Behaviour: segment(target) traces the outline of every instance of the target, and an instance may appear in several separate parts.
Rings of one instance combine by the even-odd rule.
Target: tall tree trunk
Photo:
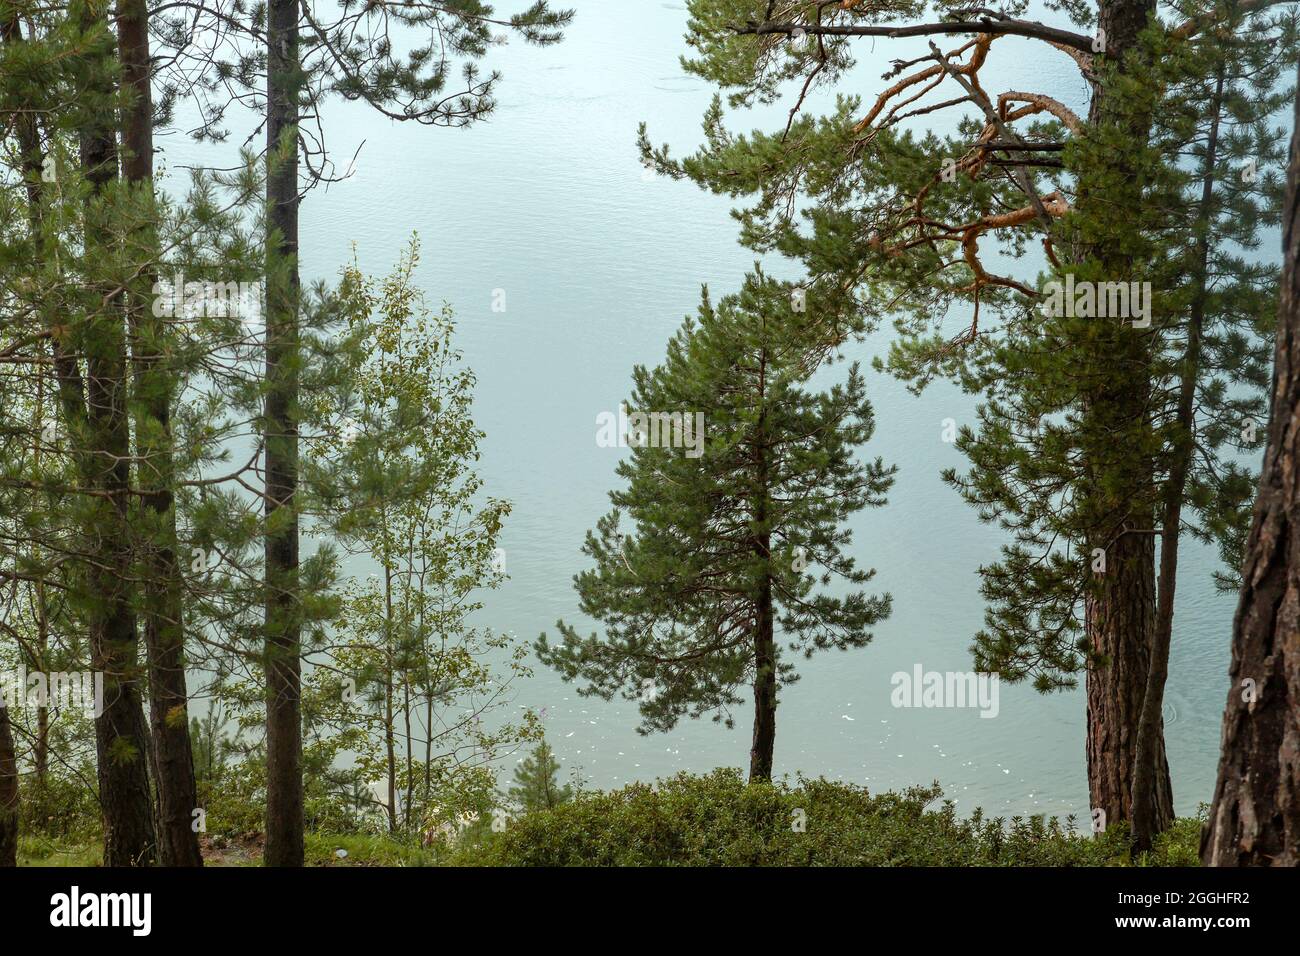
[[[754,541],[754,553],[763,570],[758,589],[754,638],[755,671],[753,688],[754,696],[754,716],[749,781],[771,781],[776,726],[777,690],[776,652],[774,634],[773,591],[772,587],[768,498],[769,493],[768,452],[765,433],[765,412],[760,412],[757,433],[757,499],[753,521],[759,530]],[[759,384],[761,401],[765,401],[765,355],[761,361]]]
[[[32,274],[40,274],[44,244],[41,174],[44,163],[40,142],[40,132],[36,114],[30,111],[20,113],[12,120],[18,147],[19,168],[24,180],[34,257],[30,265]],[[48,608],[44,582],[35,583],[37,619],[37,635],[35,651],[29,662],[31,669],[44,672],[49,643]],[[48,765],[49,723],[48,708],[38,708],[36,716],[37,725],[33,751],[36,789],[42,789],[46,781]],[[37,390],[33,428],[36,448],[34,459],[38,473],[40,468],[45,409],[44,372],[38,374],[36,385]],[[15,46],[24,42],[17,8],[9,7],[9,16],[0,21],[0,42],[5,46]],[[38,545],[32,541],[33,550]]]
[[[1154,509],[1144,505],[1125,515],[1131,500],[1149,500],[1154,481],[1150,462],[1123,461],[1113,442],[1094,449],[1088,465],[1098,478],[1107,469],[1123,468],[1124,493],[1112,493],[1111,510],[1120,524],[1106,529],[1105,539],[1089,543],[1106,551],[1106,570],[1087,600],[1087,637],[1094,656],[1086,674],[1088,775],[1091,809],[1104,811],[1107,825],[1130,819],[1138,726],[1148,678],[1155,623],[1155,547],[1150,532]],[[1096,435],[1125,434],[1147,410],[1151,374],[1141,333],[1113,321],[1104,331],[1112,338],[1114,370],[1097,382],[1086,397],[1084,414],[1088,429]],[[1123,73],[1138,67],[1126,57],[1154,9],[1154,0],[1102,0],[1097,27],[1105,34],[1105,58]],[[1136,172],[1127,154],[1117,154],[1104,175],[1094,170],[1097,185],[1082,182],[1076,206],[1104,222],[1103,211],[1125,206],[1107,185],[1119,181],[1137,191]],[[1088,120],[1092,127],[1122,127],[1134,143],[1148,140],[1151,118],[1121,113],[1102,85],[1095,87]],[[1172,818],[1172,793],[1161,726],[1154,748],[1154,827],[1162,830]],[[1099,262],[1106,275],[1123,276],[1133,269],[1129,250],[1115,249],[1103,239],[1092,238],[1075,250],[1079,259]],[[1113,487],[1116,475],[1110,474],[1107,483]]]
[[[766,578],[759,597],[758,619],[755,634],[754,724],[749,781],[770,781],[772,777],[777,703],[776,658],[773,631],[771,580]]]
[[[1282,278],[1269,435],[1252,526],[1246,545],[1241,598],[1234,621],[1230,686],[1223,724],[1221,758],[1208,824],[1202,836],[1202,863],[1217,866],[1300,866],[1300,533],[1293,522],[1300,511],[1300,94],[1298,90],[1283,217],[1284,272]]]
[[[432,760],[433,737],[434,733],[432,727],[433,703],[433,697],[430,693],[425,695],[425,740],[424,755],[425,753],[423,794],[426,804],[431,800]]]
[[[403,678],[403,714],[405,734],[405,769],[406,779],[405,802],[403,809],[403,827],[409,831],[412,823],[412,809],[414,801],[414,774],[412,728],[412,700],[409,671],[404,671]]]
[[[387,797],[386,808],[390,833],[396,833],[398,828],[396,752],[395,740],[396,736],[394,699],[395,695],[395,653],[393,643],[392,575],[388,565],[388,555],[384,553],[385,573],[385,721],[384,727],[386,752],[387,784]]]
[[[1163,700],[1171,647],[1182,510],[1195,443],[1195,399],[1201,362],[1202,338],[1208,288],[1210,243],[1208,231],[1211,223],[1225,67],[1219,64],[1203,169],[1203,189],[1197,216],[1197,228],[1194,295],[1189,311],[1188,336],[1180,377],[1175,444],[1161,508],[1161,547],[1157,613],[1151,661],[1139,723],[1133,781],[1133,843],[1137,851],[1149,851],[1159,827],[1160,810],[1156,802],[1156,759],[1161,738]]]
[[[15,749],[10,724],[8,709],[0,699],[0,867],[17,867],[17,847],[19,828],[19,780]]]
[[[149,673],[151,738],[154,748],[159,825],[159,858],[163,866],[202,866],[202,859],[192,815],[198,805],[190,735],[184,653],[182,586],[177,558],[177,536],[173,489],[175,474],[170,413],[175,384],[163,358],[166,327],[156,319],[147,296],[135,295],[130,303],[139,410],[137,421],[138,477],[144,493],[147,552],[143,626]],[[147,6],[145,0],[119,0],[118,33],[124,85],[133,98],[123,120],[124,171],[126,180],[151,197],[153,189],[152,99]],[[136,246],[141,262],[154,262],[158,254],[157,232],[147,228]],[[143,270],[139,288],[152,288],[157,270],[151,266]]]
[[[267,800],[265,866],[302,866],[304,858],[300,649],[299,526],[295,497],[298,477],[298,317],[299,299],[298,244],[298,158],[297,135],[299,75],[298,10],[296,0],[270,0],[268,11],[267,143],[269,162],[267,185],[268,228],[267,273],[265,448],[265,567],[266,589],[265,626]]]
[[[14,118],[15,137],[19,148],[20,167],[23,174],[34,254],[31,270],[36,275],[44,268],[49,243],[44,218],[44,185],[42,174],[46,157],[41,144],[41,129],[35,112],[22,112]],[[69,353],[66,327],[50,309],[41,312],[42,327],[50,329],[49,340],[57,387],[58,408],[71,437],[78,439],[73,444],[82,475],[88,474],[84,449],[80,447],[81,435],[78,429],[84,428],[86,415],[84,385],[79,366]],[[0,23],[0,37],[7,46],[23,43],[16,7],[11,19]]]
[[[128,571],[134,559],[129,530],[130,432],[126,402],[126,337],[121,295],[106,287],[103,299],[96,294],[84,339],[87,437],[91,486],[100,492],[88,532],[98,552],[86,576],[90,591],[89,628],[93,669],[104,673],[104,710],[96,722],[99,788],[104,827],[105,866],[133,866],[153,863],[156,846],[148,768],[150,747],[143,717],[138,656],[137,622]],[[106,106],[114,90],[112,56],[99,56],[93,63],[89,86],[96,99],[80,129],[80,162],[92,190],[85,209],[87,248],[102,247],[105,261],[114,256],[103,200],[106,187],[119,175],[113,111]],[[80,22],[87,28],[105,25],[106,7],[84,4]]]
[[[33,586],[34,607],[36,618],[36,636],[32,652],[28,655],[30,669],[44,673],[48,672],[47,661],[49,650],[49,602],[44,580],[37,580]],[[48,777],[48,767],[50,732],[49,707],[37,708],[35,736],[32,746],[34,789],[38,795],[43,793]],[[36,439],[33,460],[36,473],[42,473],[43,445],[45,406],[45,378],[42,372],[37,379],[35,410],[32,429]],[[41,546],[34,538],[30,543],[34,563]]]
[[[1091,809],[1104,811],[1107,825],[1132,818],[1132,784],[1139,722],[1150,664],[1150,641],[1153,630],[1154,580],[1154,542],[1150,534],[1124,533],[1107,548],[1106,572],[1088,609],[1088,631],[1092,650],[1105,658],[1088,669],[1086,681],[1087,711],[1087,763]],[[1156,756],[1153,794],[1159,828],[1165,827],[1173,816],[1169,777],[1162,736],[1155,738]]]
[[[33,744],[34,786],[37,792],[43,791],[48,779],[50,728],[48,708],[39,708],[36,717],[37,725]],[[37,582],[34,589],[37,609],[37,638],[35,650],[38,656],[33,662],[33,668],[43,672],[47,670],[45,663],[49,648],[49,635],[48,602],[44,582]]]

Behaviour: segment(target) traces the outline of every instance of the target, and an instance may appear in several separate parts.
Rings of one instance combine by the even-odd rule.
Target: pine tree
[[[156,790],[159,862],[165,866],[202,866],[202,860],[192,814],[198,805],[188,714],[182,574],[179,567],[175,495],[176,473],[172,409],[182,378],[166,358],[177,345],[166,324],[154,311],[152,290],[158,274],[153,266],[161,257],[157,229],[150,224],[132,234],[136,261],[147,264],[126,297],[134,381],[136,484],[150,488],[138,517],[147,569],[141,613],[149,680],[150,730]],[[148,8],[145,0],[121,0],[118,7],[118,46],[125,97],[121,135],[123,176],[146,209],[154,201],[153,108]]]
[[[669,730],[683,717],[711,713],[730,728],[742,688],[749,685],[755,702],[749,778],[771,779],[778,691],[798,678],[793,664],[782,659],[785,649],[811,657],[817,650],[863,648],[872,638],[869,628],[889,614],[890,598],[853,591],[836,597],[815,588],[836,578],[853,587],[872,579],[846,552],[851,536],[843,521],[863,508],[883,505],[895,471],[880,461],[859,463],[854,452],[872,436],[874,421],[859,368],[852,366],[844,383],[819,393],[803,388],[817,360],[789,313],[802,305],[798,289],[760,274],[749,276],[741,292],[712,305],[706,291],[696,320],[689,319],[670,343],[665,362],[654,370],[636,367],[629,411],[631,456],[616,469],[628,487],[610,494],[614,509],[587,535],[584,550],[597,565],[574,578],[583,613],[604,623],[607,636],[580,638],[575,627],[558,622],[562,643],[537,642],[538,657],[568,680],[586,681],[579,693],[610,699],[618,692],[639,702],[643,733]]]
[[[49,11],[23,24],[5,20],[2,112],[16,116],[12,187],[1,192],[0,264],[6,289],[0,333],[7,358],[0,393],[10,417],[0,441],[0,495],[13,522],[0,531],[0,564],[17,571],[10,580],[15,598],[0,625],[25,667],[39,672],[94,670],[105,674],[107,707],[95,724],[99,794],[104,820],[106,861],[118,866],[146,863],[157,853],[167,863],[198,862],[188,753],[170,751],[164,738],[185,741],[176,724],[186,723],[182,615],[175,613],[186,583],[174,561],[157,561],[176,535],[170,506],[154,507],[211,454],[218,416],[207,416],[198,430],[178,397],[202,372],[214,392],[222,393],[224,325],[180,315],[159,322],[152,279],[163,266],[158,249],[178,250],[220,261],[219,272],[240,268],[244,258],[229,213],[214,212],[207,184],[197,178],[197,196],[180,210],[151,193],[137,135],[126,137],[120,152],[110,121],[118,109],[139,126],[138,92],[118,89],[111,37],[98,10]],[[37,706],[35,716],[9,715],[32,765],[36,799],[50,774],[52,752],[60,768],[81,772],[80,758],[66,751],[86,730],[67,715]],[[140,705],[147,693],[156,723],[148,734]],[[138,664],[138,634],[144,634],[149,668]],[[162,843],[153,836],[155,815],[161,821]]]
[[[706,146],[679,162],[641,136],[643,157],[662,171],[747,201],[737,212],[743,242],[760,252],[775,250],[802,261],[809,275],[810,322],[832,344],[891,321],[899,332],[886,365],[917,389],[944,375],[984,398],[978,426],[958,442],[974,466],[968,476],[948,475],[982,515],[1013,532],[1002,560],[982,570],[988,615],[974,647],[977,666],[1051,690],[1074,686],[1078,672],[1086,672],[1090,802],[1113,822],[1130,818],[1137,788],[1157,831],[1171,818],[1172,802],[1158,712],[1165,676],[1160,636],[1171,627],[1177,536],[1188,533],[1218,543],[1230,567],[1250,481],[1233,460],[1237,431],[1258,404],[1260,358],[1259,313],[1271,269],[1233,259],[1230,248],[1268,221],[1269,181],[1228,189],[1220,167],[1266,143],[1254,132],[1270,114],[1273,92],[1212,96],[1216,44],[1228,76],[1244,90],[1266,60],[1293,55],[1293,15],[1247,17],[1230,4],[1193,4],[1179,25],[1147,24],[1154,5],[1146,0],[1111,0],[1059,8],[1083,31],[1021,19],[1023,3],[996,11],[948,8],[938,22],[924,22],[911,4],[817,6],[693,0],[688,68],[728,91],[732,107],[776,100],[791,79],[801,91],[782,130],[730,133],[720,97],[705,117]],[[985,265],[991,249],[1022,261],[1031,239],[1041,240],[1055,281],[1151,280],[1155,293],[1154,325],[1146,333],[1112,317],[1041,317],[1042,277],[996,273]],[[868,107],[846,95],[821,119],[800,112],[810,88],[844,81],[855,36],[973,36],[949,53],[931,41],[931,55],[893,63],[886,90]],[[1084,118],[1043,92],[993,91],[988,74],[1002,36],[1037,38],[1075,61],[1093,93]],[[1204,151],[1215,112],[1241,123],[1207,177],[1185,178],[1174,157]],[[1202,296],[1203,347],[1188,348],[1198,251],[1213,275],[1231,274],[1228,290]],[[1198,453],[1181,479],[1176,467],[1189,424],[1179,424],[1178,398],[1196,394]],[[911,131],[933,112],[969,109],[953,137]],[[1155,536],[1169,518],[1163,594],[1155,578]],[[1194,524],[1171,508],[1183,503],[1202,520]],[[1209,181],[1215,194],[1207,208],[1197,188]],[[944,327],[960,315],[956,335]]]
[[[59,372],[65,392],[77,391],[69,405],[70,427],[83,443],[87,484],[99,494],[89,512],[88,539],[98,539],[97,560],[88,565],[86,594],[93,669],[105,673],[105,710],[96,723],[101,805],[105,807],[105,865],[147,865],[156,859],[156,839],[150,785],[149,739],[143,718],[136,608],[133,602],[133,586],[122,571],[132,565],[130,514],[130,417],[127,403],[128,363],[123,290],[106,269],[87,288],[81,304],[81,322],[67,343]],[[100,5],[82,0],[72,5],[71,15],[93,50],[79,65],[86,73],[90,95],[76,121],[82,177],[87,187],[83,197],[85,254],[98,263],[111,262],[117,230],[126,224],[115,215],[119,167],[114,108],[117,104],[113,42],[107,30],[107,9]],[[85,373],[83,378],[75,355],[85,355]]]
[[[492,110],[496,73],[482,79],[473,62],[485,55],[501,24],[530,42],[544,45],[557,42],[572,13],[551,10],[544,0],[503,21],[494,17],[492,8],[475,0],[400,9],[345,3],[336,23],[321,22],[314,11],[291,0],[268,0],[264,49],[257,49],[236,74],[219,64],[210,82],[255,81],[257,62],[266,62],[267,248],[266,402],[263,432],[265,447],[265,647],[268,805],[266,864],[299,867],[304,862],[301,705],[302,609],[299,521],[296,499],[299,467],[300,275],[298,228],[301,197],[300,159],[311,184],[327,180],[323,143],[299,156],[302,125],[320,119],[319,106],[329,92],[365,101],[390,119],[458,127],[480,120]],[[389,33],[392,23],[428,34],[400,59]],[[463,93],[452,95],[445,89],[449,74],[448,49],[465,58]]]
[[[304,859],[302,766],[301,663],[302,606],[298,507],[296,501],[299,459],[300,309],[300,278],[298,258],[299,186],[299,122],[303,72],[300,58],[298,4],[291,0],[269,0],[267,7],[266,55],[267,259],[265,362],[266,399],[263,426],[265,539],[264,543],[267,793],[265,866],[302,866]]]
[[[540,740],[529,755],[514,770],[514,785],[508,790],[508,797],[526,813],[542,810],[552,809],[573,799],[573,788],[569,785],[561,785],[557,779],[560,767],[552,749],[545,740]]]
[[[1260,253],[1260,230],[1278,225],[1286,141],[1273,124],[1290,103],[1285,80],[1300,47],[1295,16],[1248,18],[1231,6],[1220,13],[1223,26],[1212,38],[1197,38],[1173,51],[1166,93],[1155,115],[1152,144],[1165,155],[1191,155],[1160,205],[1167,218],[1157,226],[1172,259],[1168,287],[1182,290],[1175,302],[1178,320],[1162,324],[1154,373],[1159,404],[1154,420],[1163,451],[1157,458],[1160,556],[1152,655],[1136,738],[1133,783],[1133,835],[1136,849],[1150,850],[1156,830],[1152,772],[1162,730],[1162,708],[1172,642],[1179,549],[1185,535],[1217,545],[1229,573],[1216,575],[1220,589],[1236,585],[1255,482],[1238,457],[1258,446],[1270,381],[1269,355],[1278,285],[1278,266]]]

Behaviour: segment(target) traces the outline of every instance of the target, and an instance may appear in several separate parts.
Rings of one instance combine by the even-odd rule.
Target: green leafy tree
[[[492,788],[488,766],[500,750],[531,734],[532,716],[490,728],[483,718],[506,701],[514,677],[525,673],[526,648],[469,621],[482,606],[476,595],[504,579],[503,554],[496,541],[510,504],[482,494],[482,481],[473,468],[482,434],[472,420],[473,372],[461,364],[450,310],[430,311],[413,283],[419,248],[414,241],[396,270],[380,284],[366,278],[354,266],[345,271],[336,304],[347,325],[339,346],[341,369],[336,390],[313,400],[334,415],[330,430],[310,439],[304,482],[317,526],[350,554],[365,555],[379,566],[376,574],[348,583],[310,682],[308,722],[336,728],[336,749],[352,751],[364,782],[381,781],[389,829],[394,832],[430,822]],[[506,676],[489,666],[492,658],[505,659]]]
[[[316,185],[337,180],[323,120],[323,105],[335,96],[363,102],[387,119],[459,129],[485,118],[494,110],[499,73],[479,68],[492,47],[513,36],[538,46],[557,43],[574,14],[538,0],[510,13],[476,0],[401,5],[343,0],[335,5],[305,6],[292,0],[216,0],[177,10],[164,5],[151,10],[132,0],[122,47],[127,67],[149,65],[148,39],[152,36],[159,49],[153,61],[158,116],[169,121],[179,98],[190,97],[201,115],[192,136],[215,143],[228,137],[232,105],[252,107],[258,131],[265,130],[265,258],[266,300],[264,406],[259,412],[262,465],[258,475],[264,516],[263,660],[257,665],[266,679],[267,797],[267,865],[300,866],[304,860],[301,684],[305,631],[310,632],[314,598],[307,589],[323,579],[302,559],[299,499],[300,433],[311,424],[301,419],[302,373],[312,359],[302,351],[309,334],[300,317],[305,310],[299,258],[299,216],[302,196]],[[193,43],[196,34],[216,38],[210,43]]]
[[[689,318],[670,344],[665,362],[654,370],[636,367],[629,413],[631,456],[616,469],[628,487],[610,494],[614,507],[587,536],[584,550],[597,564],[575,578],[583,613],[604,623],[607,635],[581,638],[575,627],[559,622],[562,643],[551,645],[543,634],[537,655],[566,679],[586,681],[581,694],[639,700],[642,733],[670,730],[682,717],[709,714],[731,727],[742,687],[753,691],[754,713],[750,779],[771,778],[778,691],[798,678],[783,650],[810,656],[820,650],[862,648],[872,639],[869,628],[887,616],[891,599],[854,590],[839,597],[816,588],[837,578],[852,588],[873,577],[846,552],[851,536],[843,522],[861,509],[883,505],[895,471],[879,460],[862,463],[854,455],[873,433],[874,421],[859,368],[854,364],[843,384],[819,393],[803,388],[817,359],[790,315],[799,290],[758,273],[715,308],[705,293],[695,321]]]

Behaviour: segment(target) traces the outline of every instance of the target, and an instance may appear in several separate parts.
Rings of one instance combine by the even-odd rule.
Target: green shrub
[[[80,776],[49,773],[39,786],[34,775],[23,780],[20,791],[19,832],[24,835],[57,837],[61,839],[76,840],[98,839],[101,831],[100,812],[94,787],[95,771],[93,767],[83,765]]]
[[[518,818],[502,833],[485,833],[479,843],[456,852],[449,861],[458,865],[511,866],[1070,866],[1127,865],[1130,861],[1122,828],[1093,839],[1052,818],[985,819],[980,812],[960,819],[950,801],[927,810],[943,796],[939,786],[873,795],[864,788],[817,779],[775,784],[746,784],[737,771],[720,769],[702,776],[681,774],[652,786],[638,783],[613,792],[581,794],[574,802]],[[1196,820],[1181,822],[1142,863],[1158,865],[1195,865]]]
[[[265,764],[263,760],[250,758],[239,762],[221,766],[213,776],[200,780],[198,784],[198,802],[206,811],[207,833],[214,836],[234,836],[261,831],[264,825],[265,811]]]

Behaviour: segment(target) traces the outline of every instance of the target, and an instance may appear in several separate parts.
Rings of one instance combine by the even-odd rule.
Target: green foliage
[[[986,819],[978,811],[963,820],[948,801],[931,808],[943,796],[939,786],[873,795],[864,788],[821,780],[745,784],[737,771],[720,769],[701,777],[681,774],[652,785],[637,783],[618,791],[588,794],[555,809],[528,814],[475,848],[466,848],[448,861],[460,865],[511,866],[1083,866],[1128,864],[1125,835],[1118,830],[1095,839],[1075,832],[1069,824],[1041,818]],[[1155,854],[1142,862],[1153,865],[1195,865],[1196,822],[1186,820],[1164,837]]]
[[[98,866],[102,863],[103,851],[97,841],[81,842],[75,834],[53,836],[39,833],[20,835],[18,851],[18,865],[26,867],[76,867],[81,868]]]
[[[95,773],[93,762],[88,762],[79,768],[78,774],[64,771],[47,773],[45,780],[39,783],[33,774],[21,779],[19,830],[21,835],[35,835],[62,840],[76,840],[98,837],[101,829],[98,804],[94,787]]]
[[[332,796],[319,806],[319,825],[343,829],[373,816],[378,798],[391,831],[435,827],[464,812],[480,809],[495,784],[484,769],[499,750],[531,736],[533,716],[489,728],[482,718],[503,702],[514,678],[526,674],[525,649],[498,632],[470,626],[470,617],[483,606],[477,595],[505,579],[504,553],[496,543],[510,503],[486,495],[474,466],[482,434],[471,418],[474,378],[455,347],[453,313],[427,309],[414,282],[420,247],[414,240],[394,272],[380,282],[367,278],[354,266],[345,271],[335,303],[346,329],[335,344],[333,383],[308,399],[328,426],[308,441],[302,477],[319,525],[348,554],[366,556],[377,565],[377,573],[345,582],[328,634],[316,642],[304,703],[309,732],[308,750]],[[489,658],[505,662],[506,674],[489,666]],[[380,784],[381,794],[365,791],[371,784]]]
[[[218,774],[201,782],[198,787],[198,801],[206,812],[207,835],[212,836],[239,836],[262,831],[265,820],[265,758],[259,755],[252,755],[223,767]]]
[[[1202,829],[1206,822],[1209,804],[1201,804],[1197,817],[1177,818],[1169,828],[1156,836],[1152,850],[1139,856],[1137,865],[1193,867],[1201,866],[1200,847]]]
[[[801,2],[775,8],[758,0],[691,0],[688,69],[716,84],[734,108],[786,96],[791,118],[776,129],[739,133],[718,97],[704,116],[704,147],[681,159],[654,145],[641,127],[642,158],[661,172],[737,199],[741,242],[758,252],[778,251],[802,264],[808,276],[808,326],[830,346],[889,322],[897,332],[887,357],[875,360],[918,391],[942,375],[980,398],[976,421],[957,438],[971,468],[944,476],[984,519],[1008,531],[1000,560],[980,569],[988,615],[973,647],[977,666],[1047,690],[1072,686],[1089,653],[1083,606],[1100,579],[1090,566],[1095,550],[1159,527],[1160,496],[1188,448],[1195,450],[1180,488],[1182,533],[1217,546],[1224,558],[1219,584],[1233,587],[1254,488],[1250,459],[1262,443],[1277,268],[1257,255],[1261,231],[1275,227],[1287,135],[1276,124],[1290,97],[1298,34],[1294,10],[1246,15],[1230,3],[1196,2],[1180,14],[1217,18],[1221,26],[1181,40],[1154,23],[1130,53],[1132,69],[1122,72],[1111,57],[1098,58],[1095,93],[1106,106],[1095,123],[1029,109],[1003,114],[1003,129],[1031,144],[1064,145],[1062,167],[1030,166],[1019,183],[1006,167],[982,161],[942,176],[945,158],[969,160],[993,128],[950,79],[929,95],[928,80],[872,105],[846,93],[824,117],[801,109],[809,89],[846,85],[854,45],[887,46],[888,41],[829,36],[797,42],[783,32],[738,33],[736,28],[768,19],[808,27],[916,21],[923,7],[907,2],[863,5],[854,10]],[[1150,327],[1089,316],[1043,316],[1039,289],[1069,273],[1078,281],[1150,281],[1153,303]],[[1072,209],[1047,227],[1041,217],[970,233],[969,226],[1029,204],[1031,193],[1062,196]],[[1056,262],[1045,277],[1026,274],[1031,239],[1050,242]],[[936,109],[956,112],[956,135],[940,136],[924,128]],[[981,274],[974,262],[998,254],[1018,264],[1010,275]],[[993,39],[984,68],[990,96],[998,96],[992,75],[1009,41]],[[1088,29],[1094,20],[1087,3],[1049,3]],[[884,79],[901,84],[929,64],[896,62]],[[1191,374],[1193,422],[1179,420],[1183,373]],[[976,52],[951,61],[974,65]],[[1251,160],[1258,177],[1242,175]]]
[[[664,363],[652,370],[637,366],[629,409],[631,455],[616,468],[628,487],[610,493],[613,508],[587,536],[583,550],[597,565],[574,578],[583,613],[604,623],[606,636],[582,638],[573,626],[558,622],[563,641],[552,645],[544,634],[536,645],[538,656],[568,681],[581,680],[580,694],[610,699],[617,693],[640,704],[641,732],[667,731],[686,715],[731,723],[741,689],[758,678],[762,620],[779,624],[774,652],[778,686],[798,680],[794,665],[781,659],[785,650],[808,657],[819,651],[862,648],[872,640],[871,627],[889,614],[890,597],[853,590],[837,596],[820,589],[834,580],[856,589],[875,576],[846,553],[851,536],[845,521],[863,508],[882,506],[896,470],[879,460],[860,461],[856,454],[875,429],[872,411],[857,364],[850,368],[845,381],[821,393],[804,388],[818,353],[791,315],[798,291],[759,272],[748,277],[741,292],[713,305],[705,291],[696,319],[688,319],[670,343]],[[656,416],[679,415],[687,430],[670,434],[661,416],[658,441],[650,440]]]
[[[557,807],[536,809],[494,832],[486,812],[456,839],[427,841],[416,836],[309,829],[306,841],[309,866],[1059,866],[1198,866],[1200,829],[1205,815],[1181,819],[1157,838],[1152,851],[1133,860],[1123,826],[1095,839],[1076,832],[1071,824],[1037,817],[989,820],[978,812],[960,819],[936,786],[872,795],[864,788],[822,780],[745,784],[735,769],[720,769],[705,775],[680,774],[652,785],[638,783],[614,792],[584,792]],[[61,821],[45,833],[25,826],[19,853],[22,866],[94,866],[102,857],[97,830],[65,829]],[[249,774],[239,769],[226,778],[226,792],[208,794],[210,836],[218,847],[259,831],[262,812]],[[792,829],[802,809],[804,832]],[[97,823],[93,808],[85,820]]]
[[[495,90],[501,77],[497,71],[484,72],[478,64],[493,48],[513,37],[541,47],[558,43],[574,15],[570,9],[552,9],[546,0],[534,0],[508,11],[478,0],[443,0],[435,4],[388,5],[347,1],[303,13],[298,25],[304,124],[318,125],[320,105],[332,95],[367,103],[384,118],[459,129],[486,117],[496,108]],[[177,101],[185,97],[199,110],[200,122],[190,133],[198,140],[225,141],[232,107],[248,96],[262,94],[267,70],[267,4],[236,1],[210,4],[189,14],[164,8],[152,14],[156,54],[161,62],[156,79],[160,115],[170,120]],[[224,41],[213,50],[196,49],[192,39],[196,28],[220,30]]]
[[[544,809],[550,809],[573,800],[573,786],[560,784],[558,777],[560,765],[546,740],[540,740],[531,753],[516,767],[514,773],[514,784],[508,791],[508,797],[526,813]]]

